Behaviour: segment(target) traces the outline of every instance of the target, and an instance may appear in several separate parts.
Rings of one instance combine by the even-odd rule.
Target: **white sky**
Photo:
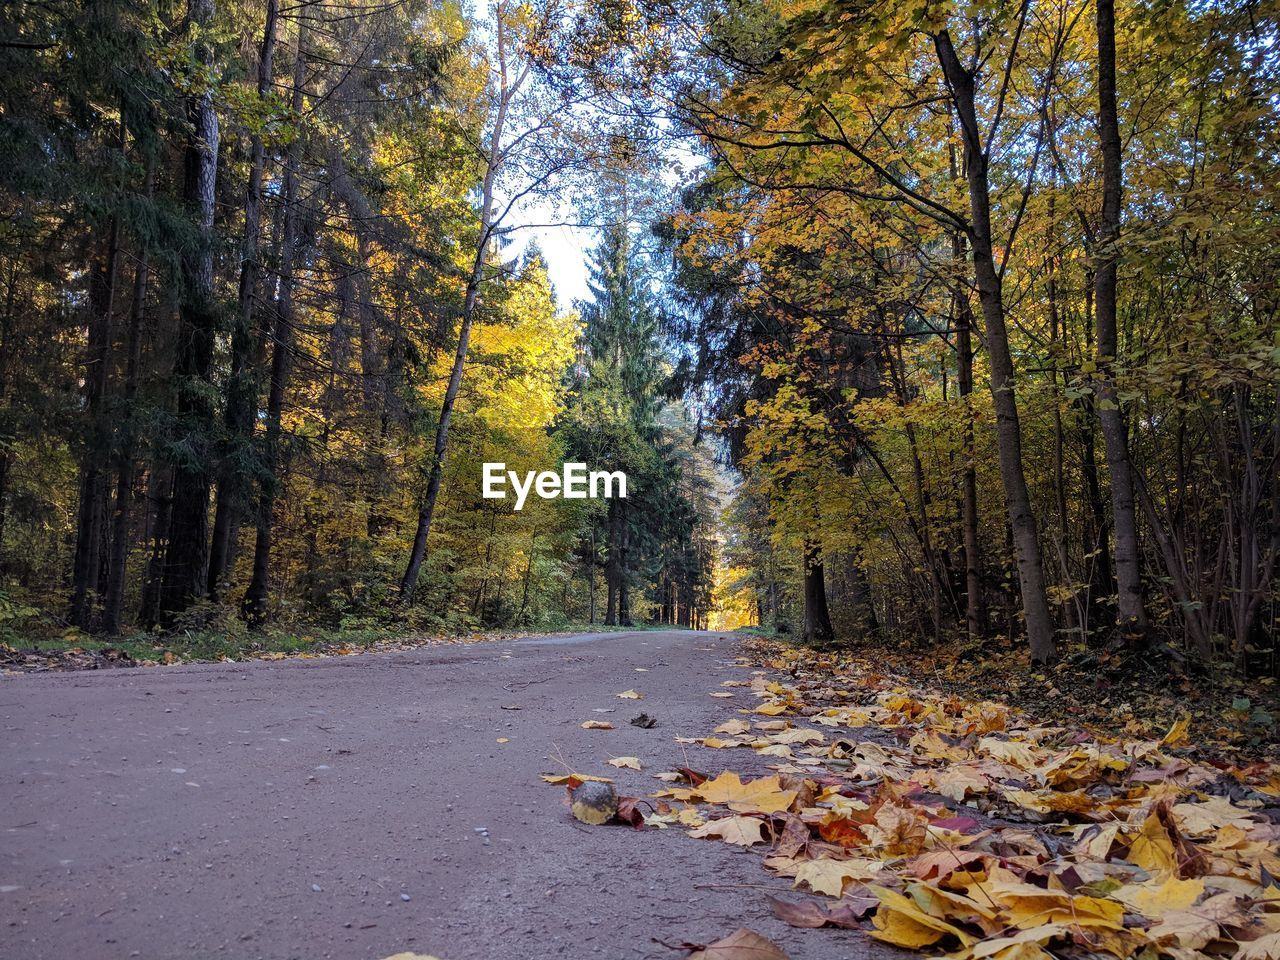
[[[544,254],[549,277],[553,285],[557,303],[562,311],[572,310],[575,300],[588,298],[587,277],[587,259],[589,251],[597,242],[595,229],[567,226],[534,228],[518,231],[518,249],[523,250],[530,241],[535,241]]]

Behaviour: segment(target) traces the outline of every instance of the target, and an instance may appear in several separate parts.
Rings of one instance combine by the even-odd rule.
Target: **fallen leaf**
[[[949,935],[953,936],[967,947],[974,942],[974,938],[958,927],[923,912],[916,903],[902,894],[883,887],[873,885],[868,888],[880,901],[880,906],[873,916],[874,931],[870,931],[871,936],[894,945],[916,950],[935,943]]]
[[[1280,960],[1280,933],[1272,933],[1249,942],[1243,943],[1234,955],[1234,960]]]
[[[788,708],[786,703],[774,702],[776,703],[766,703],[756,708],[755,712],[761,714],[769,716],[776,716],[785,712]]]
[[[596,729],[609,730],[614,729],[613,724],[607,721],[591,720],[581,723],[581,728],[586,729]]]
[[[1128,905],[1136,912],[1152,920],[1158,919],[1171,912],[1185,910],[1193,905],[1205,891],[1205,884],[1202,879],[1182,880],[1170,875],[1163,882],[1151,881],[1140,884],[1128,884],[1112,892],[1110,896]]]
[[[558,785],[571,785],[575,782],[582,782],[595,781],[607,783],[614,782],[609,778],[583,774],[575,774],[565,774],[555,775],[545,774],[541,775],[541,779],[549,784]]]
[[[764,825],[762,821],[754,817],[734,816],[710,821],[700,827],[689,832],[689,837],[700,838],[717,838],[731,844],[749,846],[765,841],[762,833]]]
[[[616,695],[619,698],[633,700],[638,700],[643,699],[643,695],[633,689],[629,689]]]
[[[807,885],[813,892],[837,898],[842,896],[846,885],[852,881],[866,881],[876,878],[884,868],[883,862],[866,858],[836,859],[826,857],[803,862],[796,867],[793,886]]]
[[[1200,950],[1219,936],[1219,924],[1214,920],[1190,911],[1173,911],[1164,915],[1146,931],[1147,938],[1156,944],[1175,945],[1186,950]]]
[[[1188,741],[1188,731],[1191,720],[1191,715],[1185,715],[1175,722],[1160,741],[1161,746],[1175,746]]]
[[[635,757],[616,757],[607,761],[608,764],[615,767],[638,770],[642,769],[641,763],[639,759]]]
[[[688,955],[687,960],[789,960],[786,954],[773,943],[757,933],[746,928],[741,928],[728,936],[693,952]]]
[[[827,925],[849,929],[860,928],[858,906],[851,903],[838,903],[828,907],[812,899],[796,902],[788,902],[770,895],[766,895],[775,916],[791,926],[803,928],[819,928]]]
[[[696,793],[708,802],[722,804],[737,812],[768,813],[778,813],[788,809],[797,796],[796,790],[782,790],[779,779],[776,775],[743,782],[735,772],[725,771],[713,780],[707,781],[696,788]]]
[[[987,791],[989,784],[988,779],[970,766],[954,765],[934,776],[934,788],[936,792],[962,804],[970,794],[980,794]]]

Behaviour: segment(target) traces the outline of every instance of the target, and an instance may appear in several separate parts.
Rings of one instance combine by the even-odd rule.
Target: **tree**
[[[190,72],[186,114],[189,127],[184,153],[184,182],[182,199],[195,230],[183,246],[179,276],[179,332],[174,370],[176,381],[176,433],[169,444],[174,475],[172,501],[159,607],[161,617],[166,623],[207,592],[208,556],[208,507],[212,478],[209,446],[216,422],[216,409],[212,401],[214,342],[219,323],[214,287],[214,224],[221,125],[213,102],[216,77],[215,53],[211,38],[215,9],[214,0],[189,0],[188,15]]]
[[[1098,129],[1102,175],[1102,218],[1096,241],[1098,245],[1094,292],[1096,308],[1098,381],[1096,406],[1106,449],[1115,535],[1115,568],[1117,592],[1117,615],[1122,632],[1143,635],[1147,626],[1142,594],[1137,521],[1125,420],[1111,369],[1118,359],[1117,297],[1120,225],[1122,206],[1122,157],[1117,108],[1115,15],[1114,0],[1095,0],[1098,47],[1097,89],[1099,98]]]
[[[569,143],[572,104],[538,83],[536,69],[553,22],[554,4],[539,10],[498,0],[493,7],[493,39],[488,62],[489,77],[486,93],[486,119],[477,149],[481,156],[482,173],[478,204],[479,231],[466,280],[453,362],[435,426],[435,441],[409,559],[400,586],[401,603],[410,604],[413,600],[444,475],[452,416],[462,381],[477,304],[484,284],[491,274],[491,245],[522,198],[541,191],[582,160],[582,156],[564,152]]]

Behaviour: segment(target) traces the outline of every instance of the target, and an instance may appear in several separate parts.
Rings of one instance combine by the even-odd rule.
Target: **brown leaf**
[[[829,908],[814,900],[808,900],[797,902],[788,902],[770,895],[765,895],[776,917],[791,926],[805,928],[819,928],[827,925],[849,929],[860,928],[858,907],[852,903],[838,902]],[[873,907],[878,901],[871,899],[870,903]]]
[[[728,936],[689,953],[687,960],[789,960],[786,954],[774,944],[759,934],[746,928],[741,928]]]
[[[642,829],[645,825],[644,813],[637,806],[641,804],[651,806],[647,801],[633,797],[618,797],[616,815],[617,820],[630,824],[637,829]]]
[[[808,844],[810,840],[810,834],[807,825],[798,817],[793,814],[786,814],[783,827],[778,837],[775,852],[777,856],[792,858],[798,855]]]

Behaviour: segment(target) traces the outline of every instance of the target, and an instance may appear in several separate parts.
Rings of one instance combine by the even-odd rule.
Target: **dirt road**
[[[505,641],[342,658],[16,676],[0,679],[0,955],[4,960],[130,958],[381,958],[407,949],[448,960],[681,958],[684,954],[655,943],[708,942],[745,924],[774,939],[795,960],[838,960],[896,951],[874,948],[860,932],[796,930],[772,919],[762,895],[789,889],[759,868],[760,855],[679,832],[579,825],[567,812],[563,789],[542,783],[539,773],[577,771],[613,775],[622,793],[647,794],[660,785],[650,774],[685,762],[677,734],[704,736],[740,703],[708,696],[726,679],[748,676],[733,664],[737,640],[716,633],[648,632]],[[691,746],[690,764],[713,770],[751,760]],[[639,756],[647,771],[612,770],[603,761],[621,755]],[[642,710],[657,716],[660,725],[646,731],[626,722]],[[616,730],[583,730],[588,719],[610,719]],[[643,702],[616,698],[629,687],[643,692]]]

